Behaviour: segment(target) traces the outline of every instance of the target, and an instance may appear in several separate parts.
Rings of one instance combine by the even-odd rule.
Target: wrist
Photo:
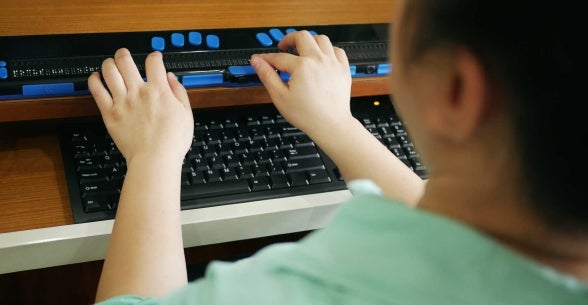
[[[319,127],[308,130],[307,135],[318,145],[322,147],[327,145],[330,146],[334,144],[339,143],[349,138],[349,136],[364,128],[362,124],[354,117],[350,115],[350,116],[344,119],[335,120],[329,124],[322,123]]]
[[[183,161],[184,157],[177,155],[155,151],[150,151],[148,152],[138,153],[126,158],[127,168],[131,168],[137,166],[143,167],[148,166],[154,166],[159,167],[163,171],[168,169],[171,170],[175,170],[181,168]]]

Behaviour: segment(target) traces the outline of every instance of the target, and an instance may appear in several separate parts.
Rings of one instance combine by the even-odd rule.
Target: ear
[[[454,56],[447,68],[445,76],[446,80],[441,83],[447,88],[439,91],[441,96],[436,99],[435,106],[431,108],[428,114],[432,127],[448,139],[457,142],[463,141],[475,135],[477,130],[482,122],[490,100],[487,79],[482,65],[479,59],[470,51],[464,48],[454,50],[453,55]]]

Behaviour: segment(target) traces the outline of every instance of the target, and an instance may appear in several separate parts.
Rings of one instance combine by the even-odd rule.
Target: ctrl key
[[[110,185],[107,183],[91,183],[86,185],[82,185],[82,205],[85,212],[89,213],[114,209],[118,200],[118,192],[110,188]]]
[[[109,204],[110,196],[105,194],[93,194],[91,195],[87,195],[82,198],[82,202],[84,210],[84,212],[89,213],[109,210],[110,208]]]

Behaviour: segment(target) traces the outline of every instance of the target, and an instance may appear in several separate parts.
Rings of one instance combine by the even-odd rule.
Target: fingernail
[[[257,55],[253,55],[250,60],[251,65],[254,67],[258,67],[260,64],[261,63],[261,59]]]

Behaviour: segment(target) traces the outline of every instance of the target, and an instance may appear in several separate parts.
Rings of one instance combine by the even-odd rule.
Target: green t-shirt
[[[365,180],[357,185],[350,187],[355,196],[349,201],[341,205],[335,217],[327,227],[313,232],[298,242],[276,244],[261,250],[253,256],[234,263],[220,262],[211,263],[204,278],[195,281],[160,300],[126,296],[113,298],[99,304],[204,304],[208,305],[223,304],[301,304],[434,304],[438,305],[481,304],[588,304],[588,286],[575,279],[539,265],[513,252],[473,229],[447,218],[410,207],[378,195],[375,187]]]

